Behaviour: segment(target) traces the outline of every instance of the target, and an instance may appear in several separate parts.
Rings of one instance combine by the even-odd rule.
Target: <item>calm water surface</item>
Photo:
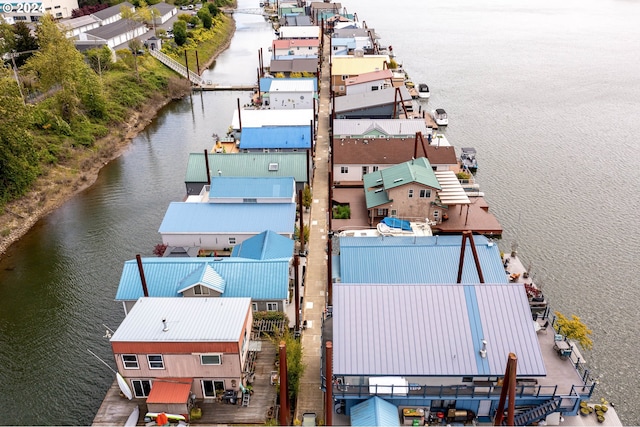
[[[445,134],[454,146],[475,146],[481,162],[477,177],[493,211],[506,230],[500,247],[507,252],[514,241],[555,308],[567,314],[578,314],[593,330],[594,350],[585,355],[601,382],[596,394],[616,403],[624,424],[640,424],[640,369],[636,363],[640,318],[635,302],[640,300],[636,259],[640,252],[638,224],[640,207],[637,137],[640,133],[640,25],[640,3],[632,1],[541,1],[531,2],[453,0],[444,2],[398,0],[392,6],[382,0],[352,0],[342,3],[373,27],[393,49],[415,82],[428,82],[432,95],[425,108],[446,108],[451,122]],[[123,317],[121,306],[113,301],[123,262],[138,253],[148,257],[161,237],[156,233],[169,202],[183,198],[185,192],[183,180],[188,153],[212,148],[212,133],[225,134],[238,96],[244,104],[249,94],[213,92],[186,98],[167,107],[121,158],[105,167],[95,185],[37,224],[0,262],[0,382],[5,387],[0,396],[0,424],[90,424],[114,375],[87,352],[89,348],[111,364],[112,359],[103,324],[115,329]],[[259,15],[236,14],[237,32],[230,50],[221,55],[204,77],[224,84],[255,82],[258,50],[262,46],[266,57],[272,31]],[[257,2],[240,0],[239,8],[253,8]]]
[[[444,108],[450,117],[446,136],[455,147],[472,146],[478,150],[479,168],[477,178],[491,208],[506,231],[499,246],[507,252],[515,240],[525,263],[532,263],[532,272],[557,311],[580,316],[593,331],[594,350],[584,354],[600,381],[595,398],[603,396],[616,404],[624,424],[640,425],[640,367],[636,362],[640,343],[640,315],[636,304],[640,299],[637,259],[640,254],[640,214],[638,137],[640,130],[640,1],[553,1],[517,2],[502,0],[395,1],[391,14],[389,3],[381,0],[352,0],[344,3],[382,37],[382,44],[390,45],[415,83],[429,83],[431,94],[426,109]]]
[[[157,232],[169,202],[183,199],[185,193],[184,178],[188,153],[212,149],[212,133],[225,135],[239,96],[244,104],[251,94],[245,92],[211,92],[196,94],[166,107],[146,130],[135,138],[127,152],[102,170],[96,184],[41,221],[19,242],[12,246],[0,263],[0,384],[4,385],[0,398],[0,425],[89,425],[115,376],[110,370],[88,353],[88,348],[115,367],[103,325],[116,329],[123,317],[122,307],[114,299],[123,263],[137,254],[152,256],[153,247],[162,240]],[[273,37],[271,26],[259,15],[236,14],[237,31],[230,48],[218,60],[206,78],[225,84],[250,84],[256,81],[257,49]],[[239,8],[257,6],[257,1],[239,0]],[[235,80],[218,77],[218,70],[226,70]]]

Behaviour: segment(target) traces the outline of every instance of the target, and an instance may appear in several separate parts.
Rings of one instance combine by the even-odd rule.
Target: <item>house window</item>
[[[342,75],[341,77],[342,81],[347,81],[345,80],[349,79],[349,75]]]
[[[372,171],[375,172],[379,170],[379,167],[377,166],[372,166]]]
[[[151,390],[152,384],[150,380],[132,380],[134,395],[137,398],[143,398],[148,396]]]
[[[345,90],[345,86],[344,85],[340,85],[339,87],[339,91],[342,92],[346,91]]]
[[[203,390],[203,394],[205,398],[215,398],[217,393],[223,394],[225,388],[224,381],[216,380],[201,380]]]
[[[408,198],[413,198],[413,189],[409,189],[408,192]]]
[[[420,198],[430,198],[431,196],[431,190],[425,189],[421,189],[419,195]]]
[[[130,354],[126,355],[122,355],[122,359],[123,363],[125,369],[139,369],[138,358],[137,360],[137,355],[133,355]]]
[[[220,354],[202,354],[201,356],[200,354],[201,364],[204,365],[221,365],[222,363],[222,355]]]
[[[267,311],[277,311],[278,309],[278,303],[269,303],[269,301],[266,305],[267,309]]]
[[[252,303],[252,310],[254,311],[258,311],[258,307],[257,303]]]
[[[348,173],[348,167],[346,166],[342,166],[341,169],[341,174],[345,174]]]
[[[152,369],[164,369],[163,355],[149,355],[147,356],[148,360],[149,368]]]
[[[193,287],[194,291],[194,294],[197,295],[209,295],[210,293],[210,289],[207,287],[201,285],[197,285]]]
[[[387,213],[387,209],[377,209],[377,216],[386,216]]]
[[[234,237],[229,237],[228,241],[229,245],[235,245],[236,243],[236,238]]]
[[[371,89],[371,91],[376,91],[380,88],[377,86],[372,86]]]
[[[396,209],[392,209],[391,211],[391,215],[392,217],[396,217],[397,215],[397,211]]]
[[[368,172],[368,166],[362,166],[362,174],[363,176],[367,174]]]

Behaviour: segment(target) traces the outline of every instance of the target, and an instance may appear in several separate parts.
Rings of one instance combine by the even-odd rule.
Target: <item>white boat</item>
[[[135,407],[124,424],[124,427],[131,427],[136,426],[139,418],[139,407],[137,404]]]
[[[432,234],[431,226],[436,224],[428,221],[424,222],[417,222],[402,220],[396,218],[386,217],[379,223],[378,223],[375,229],[354,229],[344,230],[339,233],[339,236],[346,237],[367,237],[390,236],[431,236]]]
[[[422,99],[427,99],[430,97],[430,93],[428,85],[424,83],[420,83],[418,86],[418,97]]]
[[[116,374],[118,385],[123,394],[130,400],[131,400],[133,396],[132,391],[127,382],[122,376],[120,373],[116,373]]]
[[[432,116],[437,125],[442,126],[447,126],[448,124],[448,118],[447,114],[444,109],[439,108],[432,111]]]

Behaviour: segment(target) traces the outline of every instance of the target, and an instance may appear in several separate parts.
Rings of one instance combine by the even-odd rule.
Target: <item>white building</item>
[[[314,82],[307,79],[274,79],[270,86],[269,97],[269,104],[271,109],[312,109],[314,106]]]
[[[79,8],[78,0],[42,0],[35,2],[5,2],[1,15],[7,23],[28,22],[38,22],[45,13],[51,14],[54,18],[59,19],[67,18],[71,17],[72,11]],[[13,7],[13,11],[7,12],[5,9],[10,3]]]

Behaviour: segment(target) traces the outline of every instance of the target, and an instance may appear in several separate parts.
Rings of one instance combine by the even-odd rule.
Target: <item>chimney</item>
[[[143,291],[143,296],[148,297],[149,295],[147,287],[146,281],[142,264],[141,257],[139,254],[136,254],[136,259],[138,267],[142,285]]]

